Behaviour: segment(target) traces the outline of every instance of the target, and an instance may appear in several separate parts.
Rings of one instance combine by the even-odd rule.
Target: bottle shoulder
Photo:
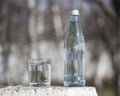
[[[82,27],[79,20],[78,16],[74,16],[70,17],[70,18],[66,28],[65,37],[64,36],[65,41],[64,41],[66,46],[73,46],[81,44],[79,43],[84,44],[84,37]]]

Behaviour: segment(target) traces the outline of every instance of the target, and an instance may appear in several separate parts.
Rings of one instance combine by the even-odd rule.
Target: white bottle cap
[[[79,15],[79,10],[75,10],[77,9],[71,11],[71,15]]]

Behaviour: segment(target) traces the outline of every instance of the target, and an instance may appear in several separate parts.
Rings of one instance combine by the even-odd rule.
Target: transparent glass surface
[[[45,60],[41,59],[30,59],[29,62],[29,86],[50,86],[51,78],[51,63],[50,59],[43,59]]]
[[[64,48],[64,54],[65,52],[64,61],[64,86],[85,86],[85,74],[84,63],[85,47],[83,34],[79,19],[79,16],[73,15],[71,15],[69,20],[65,35]]]

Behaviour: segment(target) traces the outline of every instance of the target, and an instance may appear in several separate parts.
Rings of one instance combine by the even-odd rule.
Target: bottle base
[[[64,87],[85,87],[85,83],[82,82],[82,83],[75,82],[77,83],[73,82],[64,82]]]
[[[65,76],[64,79],[64,86],[67,87],[84,87],[85,85],[85,80],[83,76]]]

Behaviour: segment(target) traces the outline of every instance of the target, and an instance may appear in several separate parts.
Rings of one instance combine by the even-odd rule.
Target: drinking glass
[[[29,71],[29,86],[39,86],[37,87],[42,86],[50,86],[51,80],[51,59],[29,59],[28,62],[29,69],[28,67]]]

